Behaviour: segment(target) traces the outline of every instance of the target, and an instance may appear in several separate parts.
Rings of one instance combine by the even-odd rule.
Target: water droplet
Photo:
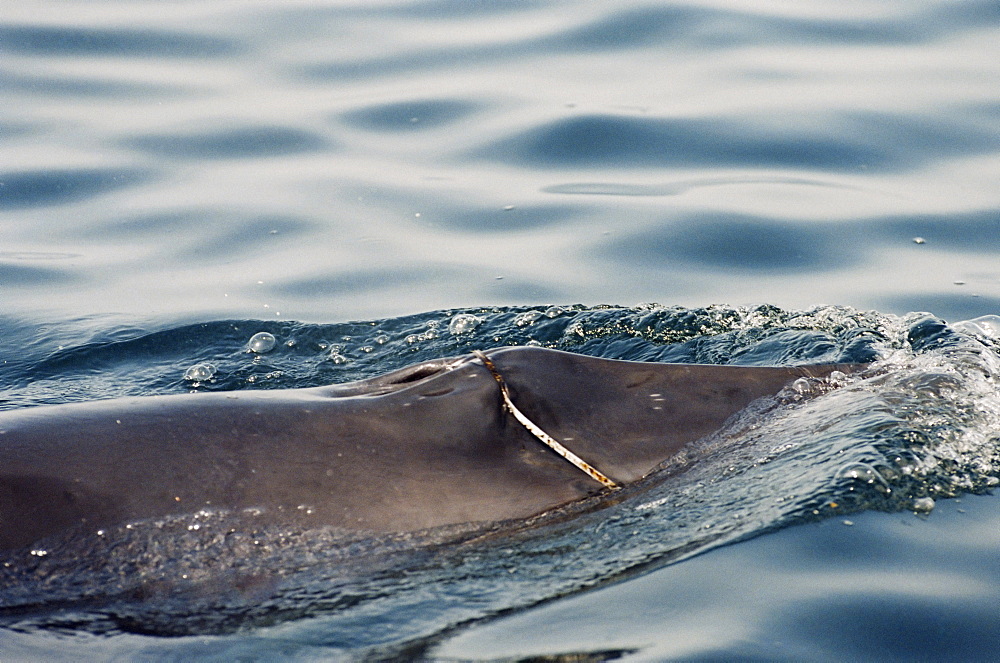
[[[915,237],[912,239],[913,243],[920,245],[926,243],[926,240],[922,237]]]
[[[275,336],[267,332],[260,332],[253,335],[248,342],[248,351],[259,354],[270,352],[276,346],[277,342]]]
[[[471,314],[456,314],[451,320],[449,324],[449,332],[453,335],[459,335],[469,333],[477,327],[482,322],[480,318]]]

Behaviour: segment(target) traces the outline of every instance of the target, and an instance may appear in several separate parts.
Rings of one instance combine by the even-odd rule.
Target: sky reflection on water
[[[4,51],[0,206],[6,249],[20,258],[0,257],[10,311],[25,314],[121,313],[127,317],[283,316],[309,320],[377,317],[452,306],[568,302],[771,303],[787,307],[834,303],[901,313],[913,307],[959,318],[995,311],[1000,292],[995,239],[1000,233],[996,180],[998,135],[996,8],[987,3],[905,5],[863,2],[804,8],[777,2],[749,11],[707,4],[624,8],[558,3],[333,5],[304,2],[278,9],[267,3],[174,5],[87,3],[4,10],[0,20],[0,51]],[[46,257],[55,252],[77,256],[57,263]]]

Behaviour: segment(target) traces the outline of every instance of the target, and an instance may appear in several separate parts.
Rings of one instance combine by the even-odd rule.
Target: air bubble
[[[914,500],[911,507],[916,513],[929,513],[935,508],[935,501],[929,497],[922,497]]]
[[[847,376],[843,371],[834,370],[826,378],[829,384],[836,386],[842,386],[846,384],[847,380]]]
[[[871,486],[878,491],[887,494],[891,492],[891,488],[883,476],[874,468],[869,465],[862,463],[854,463],[845,466],[838,471],[837,476],[842,479],[851,479],[862,482]]]
[[[247,347],[248,351],[259,354],[267,353],[274,349],[277,343],[275,336],[267,332],[260,332],[253,335],[248,342]]]
[[[458,314],[453,317],[449,324],[449,332],[453,335],[459,335],[469,333],[477,327],[482,322],[480,318],[471,314]]]
[[[529,325],[543,317],[542,313],[538,311],[528,311],[517,314],[513,321],[516,326],[521,327]]]
[[[800,395],[809,395],[812,391],[812,386],[809,380],[805,378],[798,378],[792,383],[791,387],[793,391]]]
[[[184,379],[188,381],[197,382],[204,382],[213,378],[217,371],[216,367],[210,363],[198,363],[188,368],[184,374]]]

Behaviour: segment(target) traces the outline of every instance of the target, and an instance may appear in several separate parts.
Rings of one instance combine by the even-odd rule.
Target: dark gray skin
[[[262,508],[265,519],[383,532],[408,531],[450,524],[525,518],[606,489],[550,450],[503,410],[498,384],[478,358],[470,356],[423,362],[370,380],[317,388],[274,391],[248,391],[131,398],[0,412],[0,549],[17,549],[66,530],[89,531],[142,519],[214,509]],[[521,347],[492,350],[488,354],[508,384],[515,404],[536,424],[620,485],[640,479],[684,446],[720,429],[726,420],[758,398],[775,394],[798,377],[821,377],[851,365],[773,368],[645,363],[600,359],[546,349]]]

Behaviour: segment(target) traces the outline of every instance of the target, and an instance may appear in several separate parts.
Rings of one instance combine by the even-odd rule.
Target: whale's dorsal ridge
[[[279,520],[302,504],[311,505],[305,524],[393,532],[456,524],[525,518],[593,494],[598,486],[505,411],[500,381],[473,354],[423,362],[365,380],[320,388],[135,398],[0,412],[0,549],[16,548],[75,527],[88,531],[110,524],[174,514],[210,505],[217,509],[262,508],[263,517]],[[507,388],[510,401],[532,426],[558,441],[615,485],[636,481],[694,441],[712,433],[758,397],[773,395],[802,375],[819,377],[847,367],[771,368],[646,363],[604,359],[535,347],[500,347],[483,352]]]

